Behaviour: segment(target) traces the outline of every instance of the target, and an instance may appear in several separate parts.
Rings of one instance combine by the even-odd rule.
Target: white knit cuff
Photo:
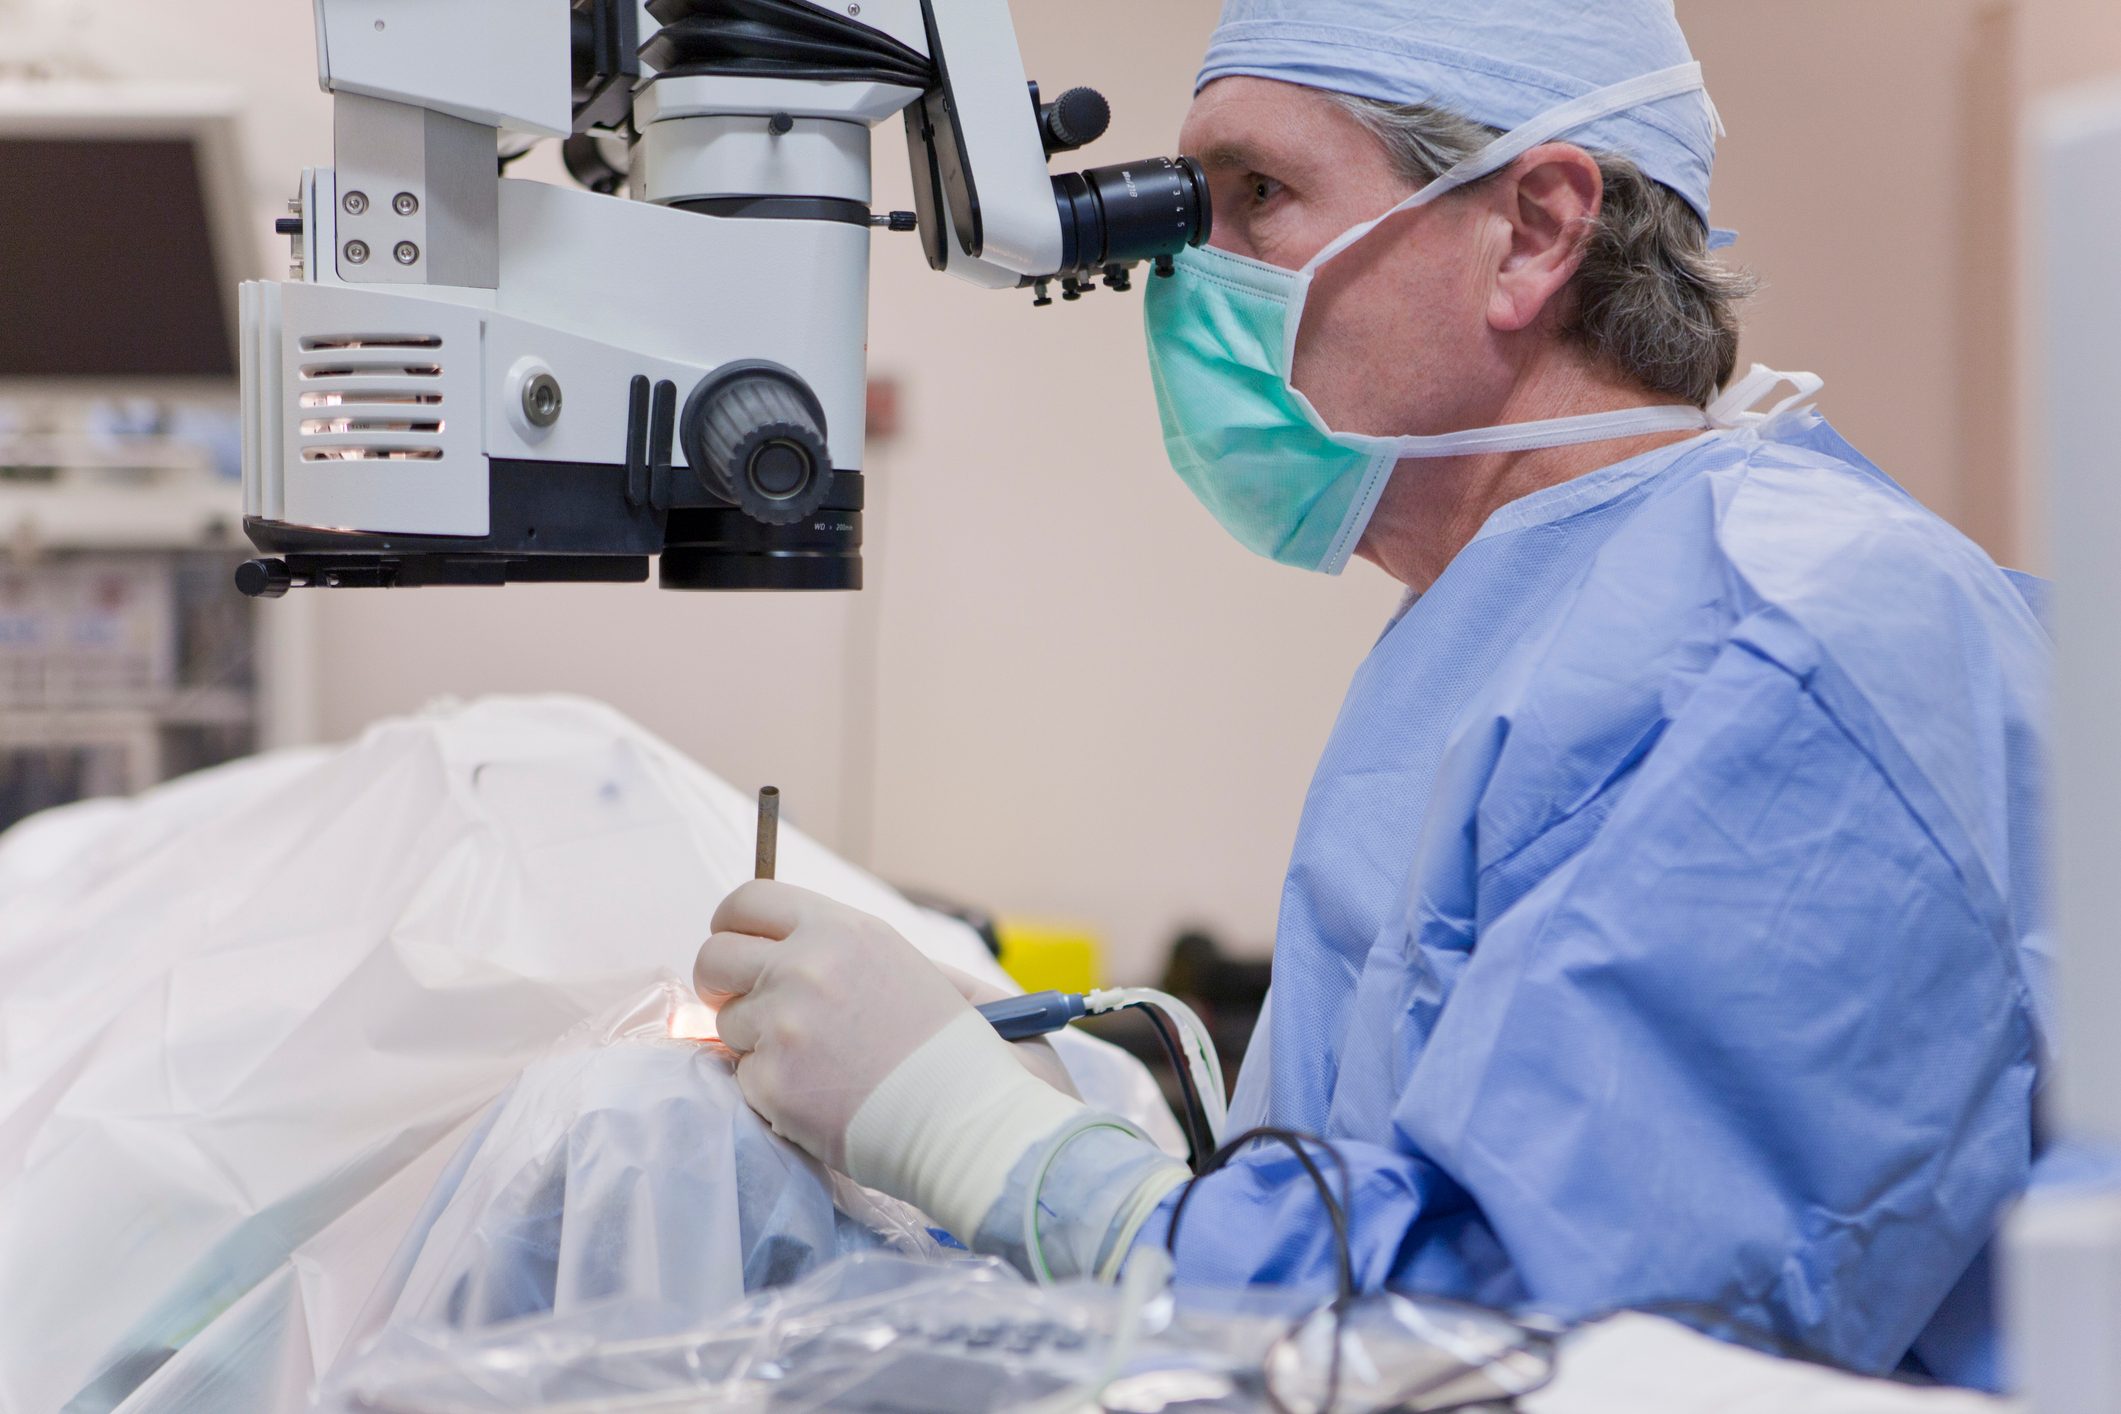
[[[952,1234],[968,1242],[1002,1194],[1012,1169],[1024,1155],[1087,1108],[1031,1075],[983,1017],[968,1011],[945,1026],[889,1074],[858,1110],[846,1135],[846,1173],[858,1182],[911,1203]]]

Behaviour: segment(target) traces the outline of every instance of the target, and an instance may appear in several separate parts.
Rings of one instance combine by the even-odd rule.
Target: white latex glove
[[[1001,1191],[1015,1160],[1085,1108],[1033,1074],[1017,1051],[976,1014],[956,983],[884,922],[829,899],[786,884],[762,880],[742,885],[722,903],[695,965],[695,984],[703,1000],[719,1009],[719,1038],[738,1055],[737,1080],[747,1099],[779,1134],[859,1182],[916,1205],[961,1238],[969,1238]]]

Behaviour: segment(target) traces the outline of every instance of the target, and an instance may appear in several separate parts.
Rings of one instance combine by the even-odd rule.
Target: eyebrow
[[[1218,170],[1258,170],[1266,159],[1257,149],[1240,142],[1226,142],[1213,145],[1204,152],[1197,155],[1197,159],[1207,168]]]

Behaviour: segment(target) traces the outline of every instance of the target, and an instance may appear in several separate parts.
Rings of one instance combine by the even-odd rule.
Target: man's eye
[[[1262,205],[1267,203],[1282,190],[1282,184],[1270,178],[1254,175],[1251,179],[1251,194],[1255,202]]]

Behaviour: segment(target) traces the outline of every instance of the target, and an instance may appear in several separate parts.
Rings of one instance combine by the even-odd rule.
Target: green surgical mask
[[[1704,410],[1690,406],[1652,407],[1421,437],[1376,437],[1331,431],[1292,380],[1297,336],[1315,272],[1390,219],[1500,170],[1533,148],[1611,114],[1703,88],[1700,67],[1690,63],[1587,94],[1508,134],[1379,217],[1343,234],[1297,271],[1211,248],[1180,251],[1170,276],[1148,281],[1146,315],[1150,363],[1169,457],[1178,474],[1221,524],[1245,547],[1283,564],[1337,575],[1353,555],[1391,473],[1402,460],[1526,450],[1709,428]]]

